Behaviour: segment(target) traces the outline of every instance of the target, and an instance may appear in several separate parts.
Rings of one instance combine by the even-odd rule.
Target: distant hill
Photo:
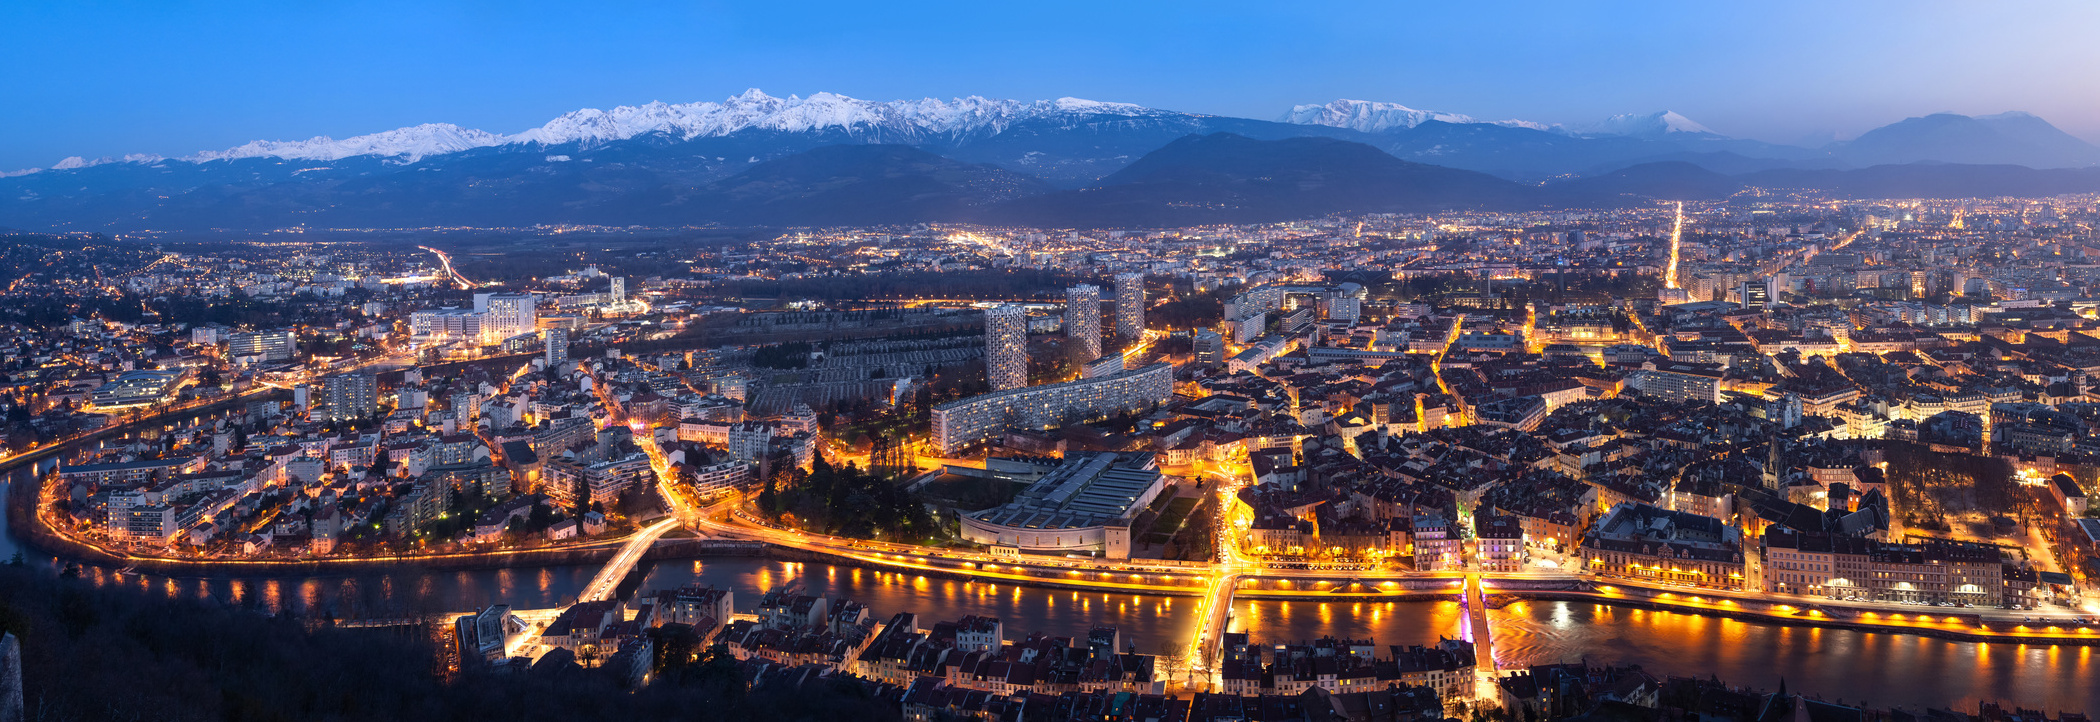
[[[1235,134],[1220,133],[1181,138],[1141,158],[1090,188],[1059,192],[1012,202],[995,211],[992,217],[1005,222],[1040,225],[1159,226],[1266,222],[1345,212],[1420,212],[1457,209],[1513,210],[1539,207],[1542,198],[1536,189],[1481,173],[1403,161],[1366,144],[1327,138],[1254,139]]]
[[[1904,164],[1929,161],[1964,164],[1999,165],[2007,164],[2041,168],[2085,167],[2100,164],[2100,148],[2074,137],[2033,115],[2015,112],[1998,115],[1975,117],[1946,113],[1915,117],[1872,130],[1851,141],[1834,144],[1830,149],[1833,154],[1857,166]]]

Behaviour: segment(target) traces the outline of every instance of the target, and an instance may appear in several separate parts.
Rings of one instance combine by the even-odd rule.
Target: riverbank
[[[1639,596],[1621,585],[1596,585],[1586,580],[1539,580],[1495,579],[1487,602],[1494,608],[1525,601],[1567,601],[1731,619],[1764,624],[1923,636],[1961,642],[2039,645],[2100,646],[2100,628],[1986,620],[1974,613],[1884,612],[1819,608],[1707,597],[1663,590],[1636,590],[1656,596]],[[723,557],[749,557],[900,573],[929,579],[987,583],[1095,593],[1195,597],[1204,593],[1200,575],[1135,575],[1016,565],[997,571],[965,567],[970,563],[935,558],[891,559],[780,546],[764,542],[681,538],[661,540],[642,557],[650,563]],[[484,552],[380,559],[260,560],[167,560],[118,556],[44,533],[31,543],[66,558],[164,576],[199,577],[356,575],[400,570],[467,571],[603,564],[617,552],[619,539],[586,548],[527,550],[494,554]],[[1441,577],[1379,581],[1290,579],[1249,577],[1233,595],[1241,600],[1439,602],[1457,598],[1459,580]],[[10,505],[11,523],[17,507]]]
[[[1759,610],[1730,600],[1719,603],[1690,599],[1646,598],[1595,590],[1498,590],[1488,596],[1490,605],[1501,605],[1525,600],[1586,602],[1620,607],[1733,619],[1764,624],[1847,630],[1861,632],[1925,636],[1959,642],[2054,646],[2100,646],[2100,630],[2090,625],[2076,626],[1982,620],[1981,615],[1922,612],[1865,612],[1853,617],[1841,617],[1814,609],[1782,604]]]
[[[2100,646],[2100,626],[2063,623],[1990,620],[1973,611],[1926,607],[1879,611],[1845,607],[1739,600],[1662,589],[1628,588],[1622,580],[1601,586],[1588,580],[1489,579],[1488,605],[1497,608],[1523,600],[1587,602],[1620,607],[1734,619],[1765,624],[1926,636],[1961,642],[2041,645]],[[1281,601],[1420,601],[1456,599],[1460,582],[1449,578],[1407,579],[1372,583],[1355,580],[1266,579],[1252,576],[1235,593],[1235,598]]]

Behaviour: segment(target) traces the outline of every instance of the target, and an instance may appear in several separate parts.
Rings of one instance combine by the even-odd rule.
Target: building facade
[[[549,328],[544,331],[544,357],[547,368],[554,369],[569,359],[569,330],[558,328]]]
[[[1083,347],[1085,358],[1095,358],[1102,354],[1100,309],[1101,299],[1100,288],[1091,284],[1080,284],[1066,289],[1067,299],[1064,322],[1067,339]]]
[[[377,384],[375,375],[354,373],[330,376],[323,379],[320,393],[322,405],[316,410],[316,414],[326,421],[355,419],[368,417],[376,414],[378,409]]]
[[[1003,305],[985,310],[986,364],[991,387],[995,392],[1027,387],[1028,374],[1027,331],[1025,312],[1021,306]]]
[[[1123,273],[1115,276],[1116,312],[1116,327],[1119,338],[1133,341],[1140,338],[1144,329],[1146,303],[1143,273]]]
[[[1173,395],[1173,365],[1157,363],[1105,377],[1005,390],[936,405],[932,411],[933,443],[944,454],[955,454],[972,445],[997,437],[1010,427],[1042,429],[1072,421],[1161,404]]]

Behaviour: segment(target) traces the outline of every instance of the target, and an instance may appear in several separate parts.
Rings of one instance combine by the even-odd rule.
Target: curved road
[[[646,527],[635,534],[594,577],[579,596],[579,603],[611,599],[619,584],[661,536],[680,525],[680,520],[674,515]]]

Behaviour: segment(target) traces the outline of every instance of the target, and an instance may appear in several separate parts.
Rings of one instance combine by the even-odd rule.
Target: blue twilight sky
[[[1294,104],[1354,97],[1497,119],[1580,122],[1618,113],[1676,110],[1722,133],[1780,142],[1850,135],[1909,116],[1941,111],[1981,114],[2025,109],[2090,140],[2100,138],[2100,2],[1637,1],[1240,2],[1210,1],[732,2],[339,2],[327,0],[248,2],[5,0],[0,18],[0,170],[49,165],[68,155],[183,154],[261,139],[342,137],[432,121],[512,134],[579,107],[720,99],[754,86],[779,96],[829,91],[867,99],[970,95],[1027,99],[1070,96],[1268,120]]]

